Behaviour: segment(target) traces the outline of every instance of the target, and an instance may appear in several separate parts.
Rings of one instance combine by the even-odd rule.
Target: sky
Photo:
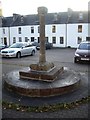
[[[68,10],[68,8],[70,8],[74,11],[85,11],[83,10],[87,11],[88,9],[88,4],[89,0],[0,0],[1,2],[2,12],[4,17],[11,16],[13,15],[13,13],[21,14],[22,15],[37,14],[37,8],[41,6],[43,6],[47,8],[48,9],[48,13],[57,12],[57,13],[59,12],[63,12]]]

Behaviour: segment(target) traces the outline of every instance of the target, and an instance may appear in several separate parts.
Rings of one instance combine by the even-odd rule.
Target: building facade
[[[89,40],[90,37],[88,33],[88,27],[90,23],[89,24],[88,17],[88,12],[86,11],[73,11],[70,9],[69,8],[67,12],[53,13],[48,13],[45,17],[45,36],[47,41],[51,43],[53,43],[53,47],[69,47],[76,48],[81,41],[84,41]],[[0,43],[4,43],[5,44],[10,45],[16,42],[26,41],[27,42],[32,42],[36,41],[39,42],[39,21],[38,16],[37,14],[31,15],[27,15],[23,16],[18,14],[13,14],[13,16],[9,17],[2,17],[2,25],[0,28]]]

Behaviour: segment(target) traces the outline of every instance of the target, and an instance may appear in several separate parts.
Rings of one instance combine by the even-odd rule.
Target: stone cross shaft
[[[39,59],[39,63],[42,64],[46,62],[46,58],[45,49],[45,15],[47,12],[47,8],[43,7],[39,7],[38,10],[39,21],[40,27],[40,50]]]

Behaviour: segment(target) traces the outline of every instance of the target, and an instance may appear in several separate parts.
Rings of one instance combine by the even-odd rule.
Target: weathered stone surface
[[[33,64],[30,65],[30,68],[33,72],[33,70],[38,71],[48,71],[54,67],[54,63],[45,62],[42,64],[39,63]]]
[[[45,97],[52,96],[61,95],[66,93],[71,92],[78,89],[80,87],[81,79],[82,78],[81,75],[76,72],[72,70],[66,69],[68,70],[64,69],[64,72],[60,75],[58,76],[57,80],[56,80],[52,82],[36,81],[38,80],[34,81],[35,80],[22,79],[20,78],[19,73],[20,70],[16,71],[13,71],[9,73],[6,75],[5,84],[6,89],[7,89],[14,92],[25,96],[36,97]]]
[[[54,67],[51,69],[48,70],[50,71],[41,71],[43,70],[39,71],[35,70],[30,69],[32,70],[27,70],[19,71],[20,78],[24,79],[24,80],[28,79],[29,80],[37,80],[51,82],[58,79],[56,78],[61,74],[63,73],[63,67],[58,68]],[[28,68],[27,67],[27,69],[28,69]],[[40,69],[39,68],[39,70],[40,70]]]

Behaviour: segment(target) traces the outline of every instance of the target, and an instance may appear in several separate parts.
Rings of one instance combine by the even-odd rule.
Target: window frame
[[[22,37],[19,37],[19,42],[22,42]]]
[[[82,33],[82,25],[78,25],[78,33]]]
[[[16,43],[16,37],[13,37],[13,43]]]
[[[34,33],[34,27],[32,25],[31,29],[31,33]]]
[[[77,37],[77,44],[80,44],[82,41],[82,37],[78,36],[80,37]]]
[[[56,44],[56,37],[52,37],[52,43],[55,44]]]
[[[22,30],[20,26],[18,29],[18,34],[19,34],[23,33],[21,32]]]
[[[54,24],[52,27],[52,33],[56,33],[56,26]]]
[[[64,37],[62,37],[64,36],[60,37],[60,44],[64,44]]]

